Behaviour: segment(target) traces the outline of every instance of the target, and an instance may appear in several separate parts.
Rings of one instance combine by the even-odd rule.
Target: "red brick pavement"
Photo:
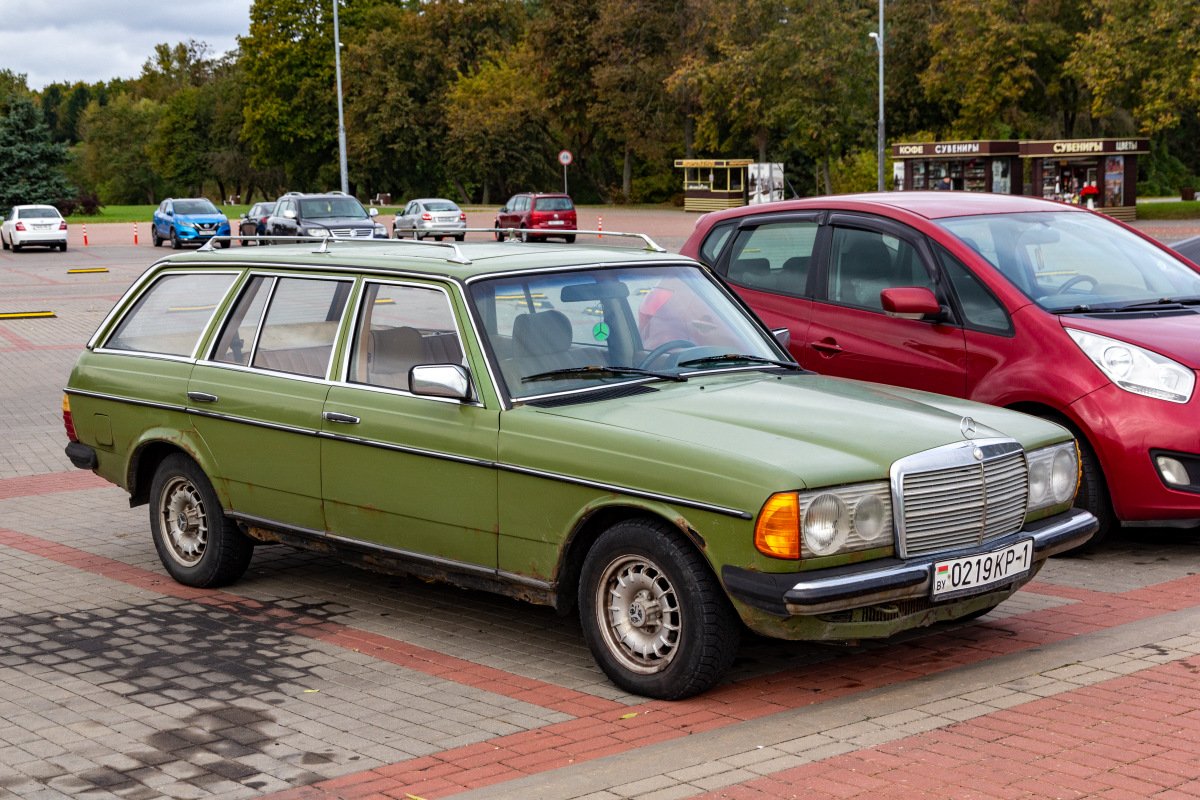
[[[27,496],[98,488],[111,485],[104,479],[89,471],[73,470],[66,472],[0,479],[0,500]],[[64,436],[64,447],[66,441]]]
[[[823,760],[702,795],[703,800],[748,800],[860,798],[971,798],[975,800],[1094,797],[1112,800],[1200,798],[1200,658],[1190,658],[1029,703],[877,747]]]

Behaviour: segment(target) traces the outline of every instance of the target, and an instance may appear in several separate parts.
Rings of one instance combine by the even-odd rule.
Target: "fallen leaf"
[[[620,716],[622,717],[619,718],[623,720],[628,719],[633,718],[637,716],[637,713],[631,713]]]

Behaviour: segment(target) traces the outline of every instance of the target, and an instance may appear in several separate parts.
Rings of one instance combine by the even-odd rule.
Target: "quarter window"
[[[895,287],[924,287],[937,292],[915,248],[904,240],[880,232],[846,228],[835,228],[832,242],[828,282],[828,296],[831,301],[876,310],[882,310],[881,291]]]
[[[349,382],[405,390],[409,390],[409,373],[414,366],[429,364],[463,364],[463,353],[451,308],[445,293],[433,288],[368,283],[364,293],[354,341]]]
[[[716,266],[720,254],[730,235],[735,230],[737,222],[733,221],[715,226],[706,237],[699,249],[699,260],[711,268]]]
[[[319,378],[326,376],[333,346],[350,291],[352,282],[278,277],[251,361],[253,367]]]
[[[732,282],[752,289],[794,295],[806,294],[809,270],[819,226],[816,222],[794,221],[761,225],[739,232],[730,255],[727,277]]]
[[[106,342],[105,347],[109,349],[178,356],[190,356],[219,303],[228,291],[236,276],[229,274],[184,274],[165,276],[157,281],[141,296]]]

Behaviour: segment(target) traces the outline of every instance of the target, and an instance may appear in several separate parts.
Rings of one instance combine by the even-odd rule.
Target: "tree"
[[[53,204],[74,194],[62,171],[66,158],[66,146],[52,142],[49,129],[45,122],[40,109],[29,95],[10,93],[6,99],[7,114],[0,118],[0,207],[34,203]]]
[[[163,106],[146,98],[136,100],[124,92],[102,107],[96,100],[88,106],[79,123],[80,138],[79,153],[81,174],[106,204],[131,203],[156,203],[161,181],[154,169],[147,142],[152,142],[163,111]]]

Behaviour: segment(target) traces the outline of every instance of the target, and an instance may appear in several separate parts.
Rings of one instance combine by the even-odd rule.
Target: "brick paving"
[[[1145,529],[1123,533],[1100,555],[1051,561],[1035,582],[975,625],[944,625],[850,648],[747,638],[725,685],[681,703],[650,702],[624,694],[603,679],[583,644],[577,620],[504,598],[371,573],[278,546],[258,548],[246,578],[218,593],[183,588],[165,576],[149,539],[145,508],[129,509],[124,494],[86,472],[72,470],[62,453],[61,390],[79,348],[128,283],[164,251],[109,244],[102,229],[87,249],[0,255],[0,310],[51,307],[57,318],[0,322],[0,798],[397,798],[523,798],[842,797],[1189,797],[1196,793],[1200,631],[1200,538],[1195,533]],[[683,242],[695,218],[670,211],[603,211],[606,229],[646,229],[663,243]],[[110,273],[67,276],[74,266],[107,266]]]

